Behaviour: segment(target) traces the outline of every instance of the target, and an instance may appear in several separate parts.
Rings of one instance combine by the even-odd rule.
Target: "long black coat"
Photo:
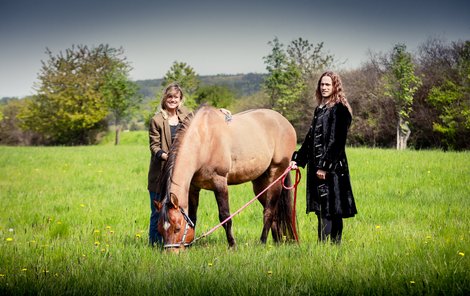
[[[307,213],[314,212],[323,218],[340,217],[344,218],[353,217],[357,212],[350,181],[349,169],[345,151],[345,147],[348,130],[352,119],[350,112],[341,102],[331,107],[316,107],[311,127],[300,149],[293,154],[292,160],[296,161],[297,165],[303,167],[307,166]],[[316,173],[319,168],[327,172],[325,181],[317,178]]]

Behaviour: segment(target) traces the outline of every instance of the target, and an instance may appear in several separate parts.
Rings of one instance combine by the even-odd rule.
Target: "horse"
[[[278,112],[267,109],[255,109],[232,115],[210,106],[202,106],[185,119],[178,130],[162,173],[161,202],[156,200],[155,205],[160,214],[157,228],[163,238],[164,249],[183,249],[191,244],[194,240],[200,189],[213,190],[217,202],[220,222],[224,221],[230,216],[229,205],[228,186],[252,181],[254,194],[259,194],[286,171],[296,147],[296,133],[289,121]],[[263,225],[260,241],[265,244],[270,229],[275,242],[294,239],[294,226],[292,222],[292,199],[290,191],[284,188],[282,182],[276,182],[258,198],[263,207]],[[236,243],[232,231],[232,219],[223,224],[229,247],[235,247]],[[290,185],[290,177],[288,173],[285,180],[285,185]]]

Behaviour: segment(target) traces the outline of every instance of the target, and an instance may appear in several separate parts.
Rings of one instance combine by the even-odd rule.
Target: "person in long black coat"
[[[343,218],[353,217],[357,212],[351,185],[347,158],[345,148],[348,130],[352,120],[352,111],[344,93],[339,75],[331,71],[327,71],[321,75],[317,85],[316,94],[317,105],[310,128],[300,149],[293,154],[291,164],[294,169],[298,166],[305,167],[307,164],[307,213],[314,211],[318,218],[318,241],[329,241],[340,244],[342,238]]]

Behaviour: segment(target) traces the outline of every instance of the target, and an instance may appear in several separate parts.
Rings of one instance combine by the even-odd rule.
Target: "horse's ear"
[[[157,212],[160,212],[163,206],[163,205],[160,201],[154,200],[153,199],[153,203],[156,208]]]
[[[174,208],[178,209],[178,199],[176,195],[172,193],[170,193],[170,198],[171,204],[172,204]]]

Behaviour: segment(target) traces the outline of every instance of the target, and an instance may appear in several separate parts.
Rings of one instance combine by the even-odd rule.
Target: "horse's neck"
[[[177,153],[177,156],[173,170],[171,192],[175,194],[178,198],[179,204],[182,208],[187,209],[188,205],[188,200],[189,190],[193,176],[200,167],[199,162],[201,156],[197,153],[200,151],[201,141],[199,132],[196,130],[191,131],[191,126],[187,131]]]
[[[178,200],[178,206],[182,208],[187,212],[188,212],[188,202],[189,190],[189,186],[186,186],[186,184],[176,183],[174,182],[176,181],[172,181],[171,188],[171,192],[177,196]]]
[[[193,166],[186,162],[182,163],[177,163],[173,170],[171,189],[171,192],[178,197],[179,204],[182,208],[187,209],[188,203],[188,197],[191,180],[196,170],[192,168]]]

